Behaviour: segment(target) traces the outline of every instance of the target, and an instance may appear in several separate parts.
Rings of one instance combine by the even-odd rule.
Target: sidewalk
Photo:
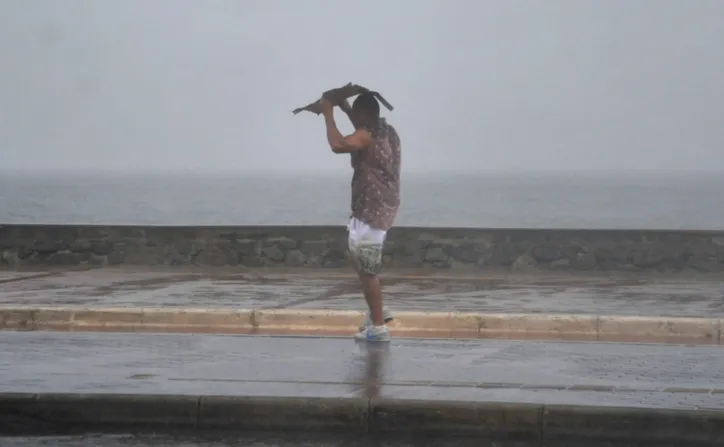
[[[379,385],[379,396],[392,398],[590,405],[611,405],[682,409],[710,408],[724,411],[724,357],[720,348],[629,344],[525,342],[497,340],[475,341],[429,341],[395,340],[390,344],[379,345],[358,343],[346,338],[217,336],[212,335],[17,332],[1,332],[0,339],[0,392],[47,393],[119,393],[304,397],[370,397],[370,385]]]
[[[34,396],[0,394],[0,423],[4,414],[23,415],[48,423],[55,419],[106,419],[123,414],[124,422],[165,424],[175,418],[194,425],[235,426],[249,427],[254,424],[276,429],[297,424],[328,424],[339,429],[370,423],[381,430],[513,431],[541,436],[541,426],[546,435],[582,433],[586,436],[633,436],[667,440],[675,434],[690,439],[724,440],[724,359],[719,348],[623,344],[490,341],[394,341],[388,345],[359,344],[348,339],[149,334],[5,332],[0,333],[0,393],[30,393]]]
[[[224,271],[191,272],[180,269],[150,270],[108,269],[38,273],[0,271],[0,306],[151,307],[219,308],[236,309],[312,309],[363,310],[364,304],[356,279],[348,273],[297,270],[292,273],[276,273],[269,270],[243,273]],[[407,311],[566,314],[640,316],[724,317],[724,280],[716,276],[583,276],[523,275],[517,276],[497,275],[475,278],[388,272],[383,279],[383,290],[388,308]]]

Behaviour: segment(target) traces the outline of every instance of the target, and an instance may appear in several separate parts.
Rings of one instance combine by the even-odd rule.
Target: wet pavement
[[[646,275],[532,275],[486,274],[480,277],[444,276],[440,274],[419,274],[407,272],[386,272],[383,278],[383,290],[387,304],[392,310],[510,312],[559,314],[564,313],[609,315],[724,317],[724,278],[716,275]],[[152,270],[108,268],[82,271],[48,272],[20,272],[0,271],[0,306],[63,306],[108,307],[138,306],[151,307],[253,308],[363,309],[364,305],[356,280],[351,274],[297,270],[293,273],[213,271],[192,272],[181,269]]]
[[[158,334],[4,332],[0,334],[0,392],[43,393],[47,392],[98,393],[328,397],[383,397],[413,399],[619,406],[653,408],[724,410],[724,359],[721,348],[626,344],[526,342],[496,340],[474,341],[431,341],[395,340],[389,345],[360,344],[345,338],[282,337]]]

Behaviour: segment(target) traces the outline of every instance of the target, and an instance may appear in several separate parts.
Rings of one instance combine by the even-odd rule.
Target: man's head
[[[372,93],[361,93],[355,100],[352,106],[352,112],[356,126],[372,126],[378,121],[380,114],[380,107],[378,101]]]

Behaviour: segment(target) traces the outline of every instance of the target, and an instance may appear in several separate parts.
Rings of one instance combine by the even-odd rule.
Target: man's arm
[[[364,129],[359,129],[349,136],[344,137],[338,129],[334,119],[332,107],[326,107],[323,112],[325,121],[327,137],[330,146],[333,152],[338,154],[349,153],[359,150],[365,149],[370,146],[372,140],[369,132]]]

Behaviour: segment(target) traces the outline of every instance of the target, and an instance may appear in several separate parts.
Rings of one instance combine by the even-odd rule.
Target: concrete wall
[[[1,225],[0,230],[0,264],[7,268],[52,265],[179,265],[273,267],[345,267],[346,233],[343,227],[290,227],[279,226],[257,227],[174,227],[25,225]],[[433,228],[399,227],[390,231],[384,264],[389,268],[418,268],[428,266],[439,269],[474,270],[493,268],[513,269],[630,271],[634,270],[724,272],[724,231],[544,230]]]

